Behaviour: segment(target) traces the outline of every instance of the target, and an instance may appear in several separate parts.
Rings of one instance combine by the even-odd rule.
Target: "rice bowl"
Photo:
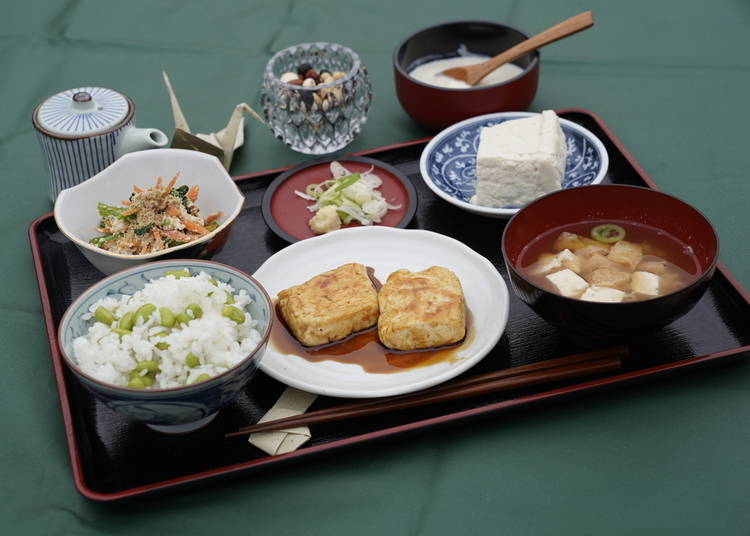
[[[212,279],[204,270],[195,276],[181,277],[171,274],[152,280],[133,295],[108,296],[93,303],[82,319],[95,321],[86,334],[73,340],[74,358],[82,371],[103,382],[123,387],[140,388],[131,384],[134,376],[145,378],[154,372],[153,383],[144,388],[170,388],[184,386],[216,375],[239,363],[260,340],[260,335],[255,328],[256,322],[244,309],[250,300],[247,291],[236,292],[230,285]],[[243,312],[243,322],[237,323],[221,313],[230,301],[234,310]],[[165,323],[162,317],[176,311],[195,316],[186,323],[181,323],[173,318]],[[95,311],[102,310],[113,313],[116,319],[110,324],[95,319]],[[156,307],[147,318],[135,314],[150,304]],[[129,314],[136,317],[131,329],[123,329],[123,321]],[[141,363],[158,363],[158,371],[151,371]],[[201,312],[199,316],[191,311],[197,305]]]
[[[143,423],[155,430],[167,433],[185,433],[199,428],[210,422],[220,409],[234,400],[252,379],[265,352],[274,316],[273,304],[263,286],[252,277],[237,269],[216,262],[191,259],[177,259],[143,264],[117,273],[101,280],[87,289],[71,303],[60,321],[57,339],[64,362],[76,378],[100,402],[129,420]],[[165,272],[183,273],[188,270],[190,278],[165,277]],[[171,290],[182,285],[188,288],[177,297]],[[141,380],[137,385],[127,386],[137,375]],[[230,295],[236,302],[225,303]],[[164,316],[162,309],[169,309],[171,313]],[[156,285],[151,285],[151,280],[162,280]]]

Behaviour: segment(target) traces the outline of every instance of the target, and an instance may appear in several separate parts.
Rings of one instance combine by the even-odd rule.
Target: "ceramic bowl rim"
[[[110,165],[92,177],[74,186],[61,191],[54,205],[54,219],[61,233],[79,247],[108,258],[137,261],[152,259],[181,250],[190,248],[209,241],[233,223],[241,211],[245,199],[235,182],[221,164],[216,157],[196,151],[172,148],[150,149],[148,152],[161,151],[177,151],[181,154],[188,153],[198,158],[204,158],[215,159],[215,163],[223,173],[223,177],[233,185],[237,194],[235,206],[231,213],[216,229],[197,239],[190,242],[158,251],[145,254],[123,254],[111,252],[98,247],[80,238],[70,231],[62,221],[61,213],[65,202],[72,202],[78,190],[82,190],[84,186],[91,181],[98,181],[106,180],[106,172],[126,159],[138,158],[140,151],[125,154]]]
[[[437,195],[448,202],[467,211],[482,215],[503,218],[512,216],[530,204],[547,195],[538,198],[519,208],[495,208],[472,204],[455,198],[449,195],[435,185],[427,164],[428,156],[443,139],[472,123],[504,117],[510,118],[514,116],[519,119],[538,115],[542,112],[514,111],[512,112],[496,112],[472,117],[449,126],[442,130],[431,139],[424,148],[420,156],[420,163],[419,168],[421,177],[427,186]],[[601,183],[605,177],[609,167],[609,158],[607,150],[603,143],[595,134],[584,127],[570,120],[560,117],[559,120],[562,125],[580,134],[592,143],[600,154],[600,166],[597,175],[589,185],[596,185]],[[555,192],[571,189],[563,188]]]
[[[100,387],[125,394],[138,394],[148,398],[162,398],[157,395],[180,393],[196,390],[210,385],[217,380],[233,373],[256,355],[259,350],[268,343],[275,318],[274,304],[265,288],[252,276],[241,270],[225,264],[210,260],[188,259],[171,259],[142,264],[116,272],[103,278],[86,289],[69,305],[61,318],[56,332],[59,350],[65,362],[75,374]],[[259,341],[247,355],[235,365],[203,382],[177,387],[153,389],[137,389],[111,384],[98,379],[83,371],[68,353],[63,342],[63,332],[69,323],[75,305],[93,293],[107,286],[113,278],[122,276],[126,274],[131,275],[145,269],[149,270],[163,264],[186,264],[190,267],[197,265],[206,265],[220,267],[228,270],[249,281],[261,294],[269,309],[269,321]]]
[[[420,34],[437,28],[450,25],[471,24],[480,24],[508,29],[518,33],[526,39],[530,38],[528,34],[512,26],[502,23],[486,20],[471,19],[465,20],[447,21],[422,28],[403,39],[397,44],[392,55],[392,62],[394,67],[398,72],[402,76],[411,83],[426,88],[439,91],[444,91],[458,95],[467,94],[478,91],[495,89],[512,83],[524,77],[537,67],[540,61],[540,51],[536,50],[532,52],[532,59],[527,67],[522,70],[522,72],[511,78],[498,83],[484,86],[475,86],[468,88],[447,88],[425,83],[415,79],[408,74],[404,67],[398,59],[398,55],[405,45],[409,41]]]
[[[716,245],[715,253],[707,267],[699,273],[693,281],[684,287],[678,289],[666,294],[647,299],[629,302],[596,302],[567,297],[544,289],[529,279],[517,268],[515,263],[510,261],[506,249],[506,237],[515,217],[510,218],[504,228],[501,238],[501,253],[508,272],[513,271],[514,275],[530,286],[546,295],[559,299],[564,303],[577,304],[586,304],[587,306],[612,308],[617,307],[623,309],[627,308],[642,307],[644,303],[656,303],[677,294],[685,292],[703,283],[704,279],[715,270],[718,263],[720,246],[718,233],[709,219],[699,209],[677,197],[655,189],[636,185],[616,184],[593,184],[576,188],[626,188],[652,192],[645,195],[658,194],[678,202],[693,210],[700,216],[710,229]],[[538,198],[518,211],[524,210],[548,197],[557,195],[566,190],[558,190]]]

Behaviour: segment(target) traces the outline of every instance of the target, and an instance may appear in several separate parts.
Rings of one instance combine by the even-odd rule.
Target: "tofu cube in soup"
[[[579,256],[586,260],[596,254],[600,256],[606,256],[609,252],[610,248],[608,245],[598,244],[590,244],[575,250],[575,254]]]
[[[581,277],[571,270],[567,268],[553,273],[546,276],[547,280],[556,288],[558,293],[566,297],[578,297],[588,288],[589,284]]]
[[[649,272],[661,276],[667,272],[667,262],[661,259],[656,260],[643,260],[636,266],[636,270],[640,271]]]
[[[553,247],[556,251],[561,251],[565,249],[574,250],[574,251],[585,246],[585,245],[582,241],[580,236],[574,233],[566,232],[562,232],[554,242]]]
[[[582,259],[567,249],[566,249],[557,254],[557,256],[563,266],[577,273],[581,272],[583,263]]]
[[[554,242],[553,247],[556,251],[561,251],[567,249],[577,253],[580,250],[585,250],[592,253],[596,251],[600,252],[606,255],[610,249],[608,245],[601,243],[587,237],[581,236],[575,233],[567,232],[562,232]]]
[[[638,245],[624,240],[620,240],[613,245],[607,257],[610,260],[627,266],[629,270],[634,270],[635,268],[640,262],[643,256],[642,248]]]
[[[556,270],[562,267],[562,263],[557,254],[543,254],[530,270],[533,275],[543,275]]]
[[[581,295],[581,299],[586,301],[603,302],[610,302],[614,303],[623,301],[623,300],[626,295],[623,291],[612,288],[601,286],[596,286],[592,285]]]
[[[631,282],[631,287],[634,292],[642,295],[651,297],[659,295],[660,287],[660,279],[658,275],[642,271],[636,271],[632,273]]]
[[[578,273],[582,270],[582,259],[577,256],[567,249],[566,249],[554,255],[548,254],[540,256],[540,258],[532,269],[532,273],[538,275],[543,275],[557,270],[561,268],[568,268]]]
[[[593,272],[599,269],[607,269],[613,271],[623,271],[628,269],[624,266],[611,260],[607,257],[599,253],[595,253],[588,258],[585,262],[584,269],[588,272]]]
[[[599,268],[592,271],[588,279],[591,284],[602,287],[607,287],[622,290],[626,290],[630,282],[630,273],[619,270],[614,270],[607,268]]]

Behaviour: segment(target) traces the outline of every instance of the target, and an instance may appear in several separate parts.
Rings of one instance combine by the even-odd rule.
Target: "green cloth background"
[[[422,535],[470,533],[527,535],[750,534],[750,369],[744,362],[411,436],[195,489],[122,506],[105,506],[83,499],[74,488],[27,238],[28,223],[50,209],[45,171],[30,118],[34,105],[51,94],[79,85],[101,85],[122,90],[136,101],[138,126],[154,126],[171,134],[171,116],[160,70],[167,69],[193,131],[213,131],[223,126],[235,104],[246,101],[257,108],[263,66],[274,51],[299,42],[330,39],[358,50],[371,75],[374,103],[362,134],[347,150],[361,150],[429,135],[402,112],[393,90],[391,57],[395,43],[412,32],[434,23],[460,19],[497,19],[533,33],[588,8],[595,12],[595,27],[543,50],[540,89],[531,109],[584,107],[600,114],[662,189],[696,205],[713,221],[721,237],[721,259],[746,287],[750,284],[750,251],[748,247],[750,44],[750,4],[746,0],[690,1],[580,1],[462,0],[458,2],[387,0],[217,0],[213,2],[170,0],[92,1],[23,0],[4,3],[0,24],[0,152],[2,252],[0,306],[0,534],[301,534]],[[283,147],[263,126],[248,120],[245,145],[233,161],[233,175],[301,162],[306,158]]]

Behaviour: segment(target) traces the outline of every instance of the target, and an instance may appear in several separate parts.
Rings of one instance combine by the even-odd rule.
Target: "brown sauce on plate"
[[[341,363],[358,365],[367,373],[395,373],[419,367],[424,367],[443,362],[452,363],[460,360],[459,352],[473,342],[475,334],[470,310],[466,309],[466,335],[463,340],[452,345],[413,351],[400,351],[387,348],[379,340],[376,326],[353,334],[342,340],[322,346],[306,347],[299,343],[286,326],[277,303],[276,305],[276,320],[272,326],[269,342],[270,347],[281,354],[298,356],[310,362],[335,361]]]

